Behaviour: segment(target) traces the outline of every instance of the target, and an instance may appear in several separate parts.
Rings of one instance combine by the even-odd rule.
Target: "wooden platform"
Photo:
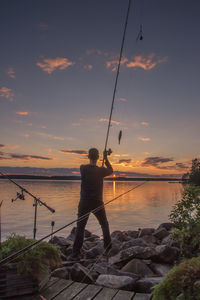
[[[60,279],[56,278],[51,278],[47,285],[43,289],[39,294],[47,300],[78,300],[149,300],[151,295],[144,294],[140,294],[128,291],[121,290],[108,288],[103,287],[95,285],[76,282],[69,280]],[[39,296],[26,297],[26,300],[39,300],[43,299]],[[20,297],[20,300],[25,298]]]

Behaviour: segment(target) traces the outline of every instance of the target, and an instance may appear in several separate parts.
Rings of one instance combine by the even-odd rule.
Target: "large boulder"
[[[154,246],[158,244],[159,243],[156,237],[152,235],[144,235],[143,237],[142,235],[142,240],[149,246]]]
[[[154,258],[155,258],[155,261],[166,263],[174,263],[177,259],[180,253],[180,249],[179,249],[176,247],[170,247],[166,245],[159,245],[158,247],[157,245],[155,249],[157,254],[156,255]]]
[[[87,268],[78,263],[76,263],[70,268],[68,268],[68,270],[70,274],[71,279],[74,281],[80,282],[89,283],[89,284],[94,282],[94,280],[91,274]]]
[[[112,239],[114,238],[121,242],[127,241],[131,239],[130,238],[125,232],[121,231],[115,231],[111,233],[111,237]]]
[[[164,264],[152,263],[151,262],[150,267],[153,271],[153,272],[159,276],[165,276],[170,270],[173,266],[174,265]]]
[[[159,284],[163,279],[163,277],[147,277],[143,278],[135,282],[134,287],[134,291],[137,293],[151,293],[152,291],[152,287],[156,285],[157,284]]]
[[[166,223],[161,223],[158,228],[158,229],[163,228],[164,228],[169,231],[176,226],[172,223],[170,222],[164,222]]]
[[[97,278],[96,283],[97,285],[106,286],[104,287],[119,289],[129,290],[133,290],[133,285],[135,281],[133,278],[126,276],[107,275],[101,275]]]
[[[155,229],[153,228],[142,228],[144,229],[140,229],[139,232],[138,237],[141,237],[145,235],[152,235],[154,233]]]
[[[65,238],[64,237],[54,236],[53,236],[51,240],[49,242],[55,245],[57,245],[61,247],[67,247],[72,245],[72,242],[71,242]]]
[[[85,256],[87,259],[91,259],[96,258],[96,257],[104,252],[104,245],[102,241],[100,242],[95,246],[89,250],[87,251],[85,251]]]
[[[58,268],[54,270],[51,274],[52,277],[57,277],[63,279],[69,279],[69,273],[67,268],[65,267],[60,267],[62,268]]]
[[[138,237],[139,231],[127,230],[129,231],[124,231],[124,234],[128,236],[130,239],[134,239]]]
[[[154,276],[154,274],[150,268],[141,260],[137,259],[133,259],[125,265],[121,270],[121,271],[126,272],[137,274],[143,277],[150,277]]]
[[[113,275],[122,276],[127,276],[132,278],[136,280],[137,280],[141,277],[139,275],[135,274],[132,272],[125,272],[121,270],[118,270],[104,262],[105,263],[99,263],[95,265],[94,264],[93,270],[98,273],[101,274]]]
[[[150,259],[154,257],[157,253],[155,249],[152,247],[148,247],[134,246],[127,249],[123,250],[122,250],[116,255],[110,258],[109,260],[110,264],[113,264],[123,262],[127,262],[134,258],[145,259]]]
[[[160,228],[156,230],[153,234],[153,236],[159,239],[160,240],[161,240],[169,235],[169,231],[167,231],[164,227],[160,227]]]
[[[125,249],[135,246],[140,246],[144,247],[148,245],[147,244],[142,238],[135,238],[137,239],[132,239],[126,242],[123,242],[120,248],[121,249]]]

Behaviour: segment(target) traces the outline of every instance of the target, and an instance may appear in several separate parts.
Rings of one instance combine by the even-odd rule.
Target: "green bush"
[[[178,265],[173,267],[162,281],[162,282],[155,286],[154,286],[152,294],[152,300],[200,300],[200,257],[196,257],[185,261]]]
[[[27,273],[31,274],[44,272],[48,264],[51,267],[55,267],[59,265],[60,261],[60,253],[59,249],[55,246],[49,243],[43,241],[38,244],[32,248],[16,257],[12,262],[17,262],[17,268],[19,273]],[[9,238],[1,244],[0,260],[26,247],[35,242],[35,240],[31,239],[26,239],[25,237],[13,234]]]
[[[174,205],[171,213],[170,218],[176,227],[173,230],[173,237],[179,244],[182,256],[186,258],[190,258],[191,257],[200,255],[200,197],[199,199],[200,193],[200,187],[194,185],[190,185],[185,187],[182,198],[179,202]]]

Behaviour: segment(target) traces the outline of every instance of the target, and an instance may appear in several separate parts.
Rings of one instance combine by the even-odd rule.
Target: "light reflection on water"
[[[167,182],[147,182],[147,183],[106,206],[107,215],[110,225],[111,231],[116,230],[133,230],[139,227],[155,227],[161,223],[168,221],[168,216],[171,210],[173,204],[179,200],[181,196],[182,185],[177,183],[171,184]],[[80,181],[20,180],[15,180],[21,185],[57,211],[53,214],[42,206],[38,206],[37,239],[51,232],[51,220],[55,221],[55,225],[54,230],[76,219],[80,192]],[[30,196],[26,196],[26,201],[18,200],[12,203],[11,199],[15,197],[18,188],[4,178],[0,183],[0,201],[4,200],[1,210],[2,220],[2,238],[3,240],[12,232],[25,235],[28,237],[33,237],[33,221],[34,215],[33,200]],[[139,182],[106,182],[104,184],[104,203],[141,183]],[[91,215],[87,225],[87,229],[101,236],[101,230],[97,221],[93,215]],[[64,236],[70,232],[73,226],[71,226],[57,234]]]

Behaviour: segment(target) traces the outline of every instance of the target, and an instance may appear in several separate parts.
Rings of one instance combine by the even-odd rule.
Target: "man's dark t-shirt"
[[[81,205],[93,207],[101,202],[102,202],[103,188],[103,178],[112,174],[113,170],[110,164],[109,163],[107,164],[108,168],[95,166],[90,164],[86,165],[81,165],[80,167],[81,179],[82,180],[81,185],[81,194],[80,203]]]

